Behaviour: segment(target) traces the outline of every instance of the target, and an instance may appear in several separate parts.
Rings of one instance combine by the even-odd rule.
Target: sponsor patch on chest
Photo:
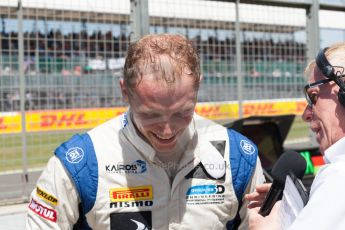
[[[196,185],[189,188],[186,194],[186,204],[189,205],[194,205],[213,204],[223,204],[224,202],[224,197],[225,187],[222,185],[210,184],[206,184],[208,185]]]
[[[111,188],[109,192],[110,199],[111,203],[110,204],[110,208],[127,207],[135,207],[152,206],[153,204],[153,191],[152,186],[138,186],[140,187],[118,188]]]
[[[146,172],[147,170],[147,165],[145,161],[141,160],[137,160],[131,163],[123,163],[111,164],[105,165],[105,170],[107,173],[122,174],[141,174]]]
[[[110,214],[110,229],[113,230],[151,230],[152,228],[152,216],[151,211],[142,211],[140,212],[132,212],[118,213],[114,213]]]

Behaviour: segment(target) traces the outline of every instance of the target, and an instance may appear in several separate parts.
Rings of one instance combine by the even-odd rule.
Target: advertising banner
[[[108,120],[121,114],[127,110],[127,107],[117,107],[115,108],[98,108],[76,109],[55,110],[35,111],[30,111],[26,112],[26,132],[52,131],[74,130],[81,129],[90,129]],[[292,100],[248,101],[243,103],[243,116],[246,117],[256,115],[275,115],[292,114],[301,115],[305,109],[306,103],[304,99],[298,100]],[[235,119],[239,118],[238,113],[238,102],[231,102],[208,103],[198,103],[195,110],[200,115],[213,120],[218,120]],[[21,132],[21,116],[19,112],[4,112],[0,114],[0,134],[17,133]]]

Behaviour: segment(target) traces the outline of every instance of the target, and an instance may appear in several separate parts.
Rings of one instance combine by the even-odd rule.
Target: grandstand
[[[96,6],[92,5],[93,11],[89,10],[90,2],[81,2],[77,5],[72,3],[48,1],[23,1],[23,20],[24,69],[26,84],[26,110],[37,110],[71,108],[86,108],[122,106],[121,97],[117,84],[130,38],[129,17],[129,1],[123,1],[119,4],[111,4],[106,1]],[[261,6],[253,12],[253,5],[243,4],[243,12],[252,14],[261,8],[273,13],[275,20],[269,20],[258,15],[246,18],[241,24],[242,36],[241,42],[243,57],[242,67],[244,79],[244,100],[301,97],[301,82],[304,82],[302,74],[306,59],[306,39],[300,38],[305,26],[304,10],[297,10],[297,20],[292,16],[290,21],[275,12],[288,13],[292,10],[275,7],[264,8]],[[176,3],[166,2],[173,10],[166,11],[160,1],[150,1],[152,14],[150,18],[150,31],[155,33],[162,32],[174,32],[181,33],[193,40],[200,53],[204,78],[198,99],[205,102],[237,100],[237,86],[235,34],[234,9],[234,3],[220,3],[192,1],[185,5],[186,9],[182,12]],[[17,6],[4,1],[0,9],[1,13],[2,29],[0,36],[0,83],[0,111],[18,111],[19,75],[17,14]],[[210,9],[220,11],[215,14],[202,14]],[[197,6],[202,10],[197,12],[192,11],[193,6]]]

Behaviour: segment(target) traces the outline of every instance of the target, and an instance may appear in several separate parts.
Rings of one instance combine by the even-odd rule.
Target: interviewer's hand
[[[281,201],[278,201],[274,206],[271,211],[269,215],[265,217],[262,216],[258,213],[260,209],[259,207],[253,208],[248,210],[249,220],[249,230],[281,230],[281,223],[279,214],[281,206]]]
[[[269,191],[272,184],[270,183],[263,183],[265,184],[257,185],[254,192],[250,193],[245,195],[245,198],[248,202],[249,200],[248,208],[251,208],[260,207],[263,203],[265,199],[265,198]]]

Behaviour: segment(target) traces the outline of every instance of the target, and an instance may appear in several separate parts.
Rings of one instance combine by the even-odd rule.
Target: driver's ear
[[[124,80],[122,77],[119,81],[122,95],[123,101],[127,103],[129,102],[128,99],[128,91],[125,85]]]

